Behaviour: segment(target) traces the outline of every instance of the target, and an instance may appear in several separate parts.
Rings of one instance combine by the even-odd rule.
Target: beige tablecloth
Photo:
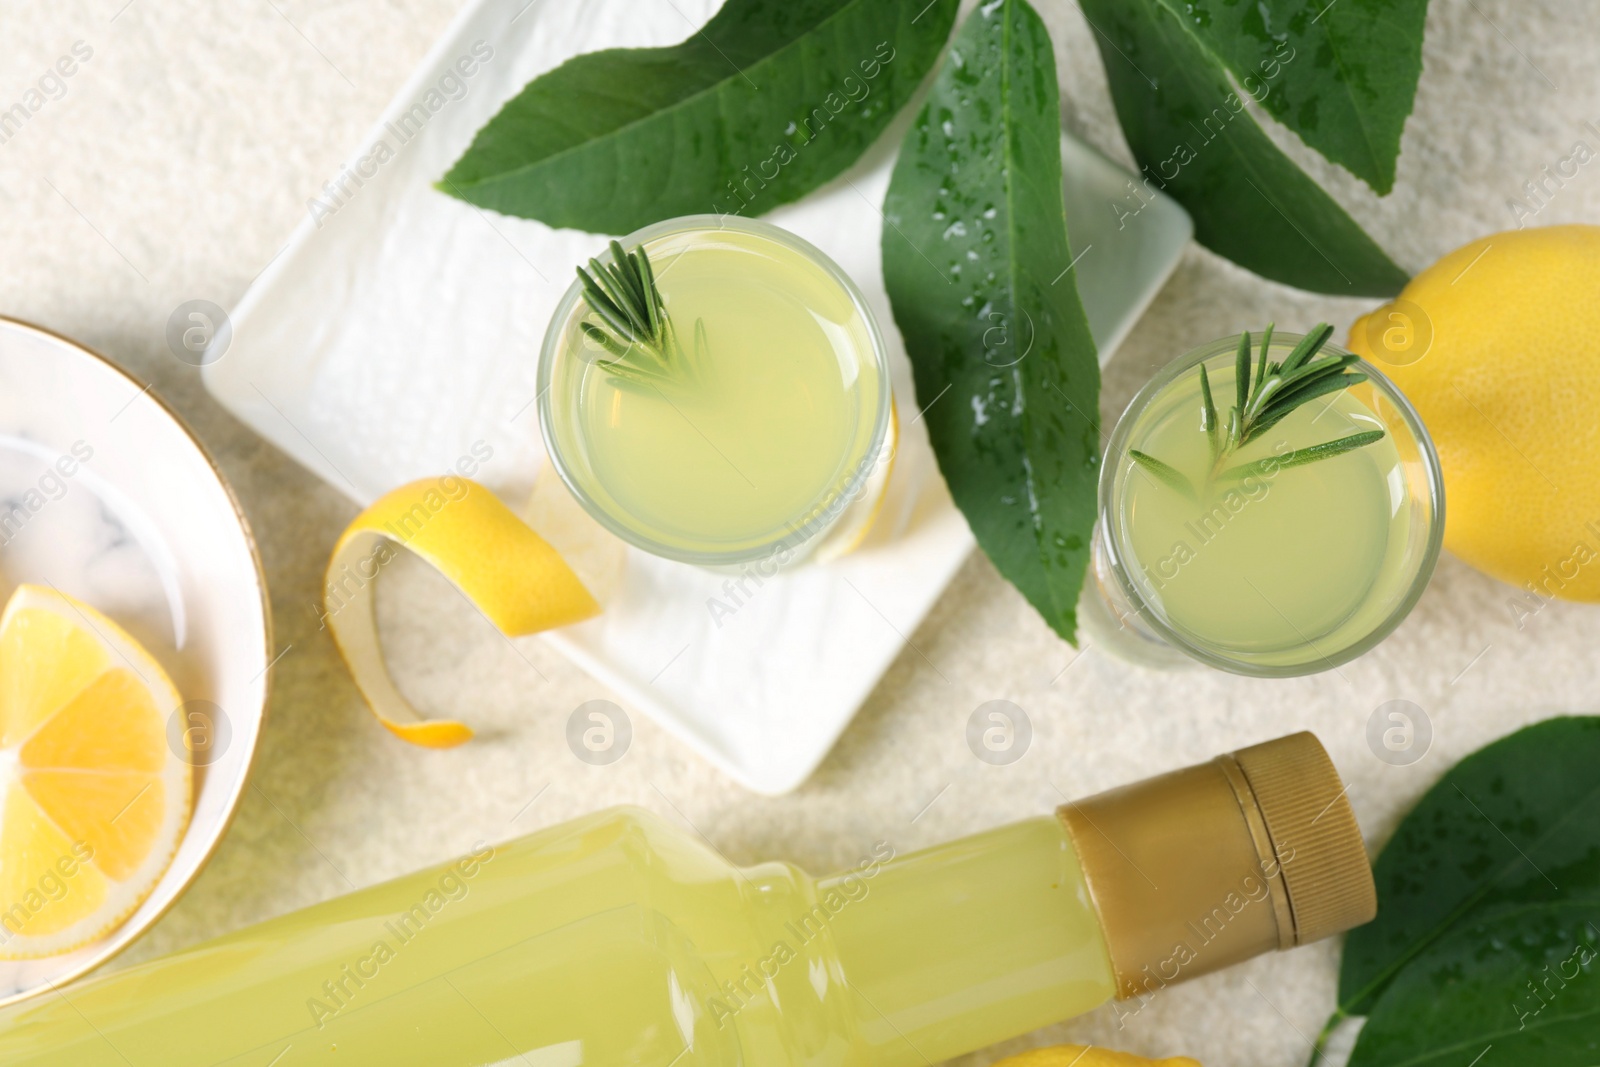
[[[982,556],[972,558],[811,782],[789,798],[750,796],[638,716],[632,750],[611,767],[580,764],[563,741],[565,718],[579,702],[609,695],[535,638],[510,646],[435,576],[402,562],[384,580],[381,621],[402,684],[419,704],[482,726],[481,740],[453,752],[424,752],[395,742],[368,717],[314,615],[323,561],[354,506],[226,415],[163,343],[167,315],[186,299],[236,302],[455,11],[453,0],[103,0],[41,3],[0,2],[0,111],[20,99],[77,40],[93,50],[66,87],[0,148],[0,311],[76,336],[155,385],[217,454],[254,524],[271,587],[281,657],[254,787],[214,861],[177,908],[121,962],[141,959],[455,855],[477,838],[502,839],[605,805],[633,802],[691,824],[736,862],[782,855],[818,872],[850,862],[880,838],[903,851],[1049,809],[1062,800],[1300,727],[1315,729],[1336,757],[1371,842],[1380,845],[1404,808],[1458,756],[1519,725],[1557,712],[1595,709],[1600,608],[1554,605],[1517,630],[1505,588],[1448,557],[1414,614],[1385,645],[1335,674],[1284,682],[1141,671],[1062,644]],[[1581,139],[1600,149],[1591,119],[1600,124],[1600,8],[1572,1],[1437,0],[1428,22],[1423,79],[1405,137],[1396,192],[1384,200],[1274,131],[1404,265],[1416,270],[1469,239],[1516,224],[1507,201]],[[1326,943],[1165,991],[1120,1033],[1109,1010],[1020,1039],[1007,1048],[1077,1039],[1151,1054],[1192,1054],[1211,1067],[1300,1064],[1332,1003],[1337,951]],[[1102,413],[1112,419],[1150,370],[1194,343],[1274,319],[1285,327],[1352,320],[1365,304],[1310,296],[1265,282],[1195,247],[1108,370]],[[1126,160],[1090,30],[1071,3],[1039,3],[1056,33],[1067,126]],[[966,746],[964,724],[976,705],[1002,697],[1025,708],[1036,732],[1025,758],[1004,768],[979,763]],[[1412,767],[1391,767],[1369,752],[1364,729],[1375,706],[1399,697],[1421,705],[1436,731],[1432,752]],[[1587,167],[1554,193],[1536,224],[1600,219],[1600,168]]]

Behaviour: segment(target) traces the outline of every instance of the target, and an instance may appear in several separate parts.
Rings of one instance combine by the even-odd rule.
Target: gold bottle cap
[[[1170,983],[1210,972],[1271,950],[1309,943],[1370,921],[1376,913],[1376,893],[1361,834],[1335,767],[1313,734],[1301,732],[1063,806],[1057,811],[1073,842],[1106,937],[1121,998],[1142,997]]]

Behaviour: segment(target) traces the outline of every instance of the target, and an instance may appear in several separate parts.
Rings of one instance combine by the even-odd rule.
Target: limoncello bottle
[[[1055,813],[906,855],[882,841],[844,871],[816,880],[784,862],[734,868],[697,837],[643,810],[612,809],[267,922],[179,953],[40,996],[0,1013],[0,1061],[12,1067],[286,1067],[383,1064],[387,1067],[578,1067],[582,1065],[923,1067],[1114,1001],[1125,1017],[1171,984],[1272,949],[1307,943],[1369,920],[1376,910],[1373,883],[1360,833],[1333,765],[1314,736],[1303,732],[1065,806]]]

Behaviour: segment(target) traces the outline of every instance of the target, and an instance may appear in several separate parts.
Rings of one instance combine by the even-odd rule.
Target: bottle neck
[[[1042,816],[898,858],[879,858],[817,882],[818,898],[832,914],[828,924],[842,974],[855,1005],[866,1061],[882,1067],[925,1067],[1092,1009],[1110,998],[1115,988],[1108,951],[1075,852],[1059,819]]]

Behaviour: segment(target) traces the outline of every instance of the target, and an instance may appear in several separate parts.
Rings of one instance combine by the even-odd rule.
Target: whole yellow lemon
[[[1179,1057],[1155,1060],[1093,1046],[1061,1045],[1031,1050],[998,1062],[992,1067],[1202,1067],[1197,1061],[1186,1057]]]
[[[1417,408],[1438,450],[1446,490],[1446,548],[1482,571],[1541,596],[1600,602],[1600,226],[1572,225],[1519,230],[1488,236],[1450,253],[1412,279],[1399,297],[1353,323],[1347,347],[1388,374]]]

